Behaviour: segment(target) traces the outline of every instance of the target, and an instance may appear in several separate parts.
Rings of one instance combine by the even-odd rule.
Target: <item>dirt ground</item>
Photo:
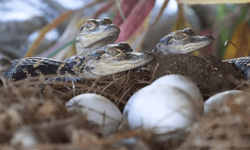
[[[179,74],[183,75],[187,77],[196,83],[205,98],[209,97],[217,93],[222,91],[234,89],[236,86],[230,79],[229,77],[239,79],[243,79],[240,71],[231,64],[223,62],[217,58],[211,55],[202,55],[198,56],[182,54],[178,54],[176,55],[166,55],[159,57],[154,61],[149,64],[154,68],[158,62],[159,64],[155,73],[154,80],[159,78],[165,75],[172,74]]]

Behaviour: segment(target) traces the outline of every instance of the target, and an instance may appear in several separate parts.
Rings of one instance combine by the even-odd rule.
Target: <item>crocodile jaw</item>
[[[82,54],[85,55],[89,53],[94,49],[105,46],[105,45],[109,44],[114,43],[116,39],[117,39],[120,32],[120,30],[117,26],[113,25],[115,26],[111,26],[107,29],[101,31],[103,32],[97,31],[93,33],[78,35],[76,39],[76,49],[78,54]]]
[[[209,35],[202,36],[198,35],[191,29],[185,28],[186,29],[176,31],[171,33],[168,35],[162,38],[153,51],[156,55],[173,54],[184,54],[191,53],[198,50],[202,49],[210,45],[214,42],[215,38],[213,36]]]
[[[123,60],[115,59],[107,61],[89,61],[87,65],[88,66],[91,68],[90,71],[92,74],[100,76],[105,76],[121,72],[136,68],[142,66],[146,64],[154,59],[154,55],[147,53],[139,53],[135,54],[134,52],[132,53],[131,53],[134,57],[129,59]]]
[[[214,42],[215,38],[209,35],[205,36],[201,36],[197,35],[192,37],[193,41],[192,43],[190,40],[190,42],[183,44],[178,44],[169,46],[169,48],[168,52],[174,54],[184,54],[191,53],[198,50],[202,49],[212,44]]]

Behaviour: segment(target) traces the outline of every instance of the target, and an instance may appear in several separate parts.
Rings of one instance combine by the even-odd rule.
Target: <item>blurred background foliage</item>
[[[1,24],[0,29],[0,53],[8,56],[12,59],[27,56],[25,57],[37,56],[48,57],[56,59],[63,59],[71,56],[76,53],[74,45],[76,36],[80,26],[84,23],[86,19],[93,18],[110,17],[116,25],[120,27],[121,32],[116,42],[127,42],[137,51],[141,51],[152,50],[162,37],[173,31],[188,27],[193,29],[197,34],[204,35],[209,34],[213,35],[216,39],[213,45],[203,50],[203,53],[214,55],[222,59],[227,59],[237,57],[250,55],[250,0],[155,0],[31,0],[27,1],[19,0],[0,0],[0,11],[1,15],[0,20]],[[225,41],[230,40],[226,47]],[[198,52],[193,54],[197,56]]]

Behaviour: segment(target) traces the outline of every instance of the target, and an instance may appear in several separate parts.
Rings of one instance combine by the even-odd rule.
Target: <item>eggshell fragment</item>
[[[181,75],[176,74],[172,74],[170,75],[166,75],[154,81],[151,85],[170,85],[174,87],[176,87],[184,91],[192,97],[196,102],[198,108],[200,108],[199,113],[202,114],[203,112],[203,110],[204,100],[200,91],[196,84],[193,81],[186,77]]]
[[[16,131],[10,141],[11,145],[15,146],[16,145],[20,145],[26,147],[34,146],[35,145],[39,143],[38,140],[31,129],[26,127],[24,127]]]
[[[177,129],[184,128],[190,125],[194,121],[197,116],[198,110],[193,103],[197,102],[193,100],[191,96],[184,91],[175,87],[168,85],[167,86],[162,84],[156,85],[151,85],[145,87],[137,92],[130,98],[125,107],[123,114],[127,120],[129,125],[132,129],[139,127],[143,127],[145,129],[150,129],[154,128],[154,133],[158,134],[173,131]]]
[[[86,94],[82,94],[74,97],[68,101],[65,105],[70,107],[70,110],[75,110],[79,109],[82,112],[86,113],[89,121],[93,121],[98,124],[101,125],[106,125],[112,123],[110,124],[118,125],[119,123],[122,119],[122,115],[120,111],[111,101],[104,97],[103,96],[92,93],[88,93]]]
[[[235,97],[239,94],[243,92],[244,91],[236,90],[231,90],[227,91],[220,93],[214,95],[208,99],[207,100],[204,104],[204,111],[207,115],[208,114],[214,111],[214,110],[218,110],[221,109],[222,106],[225,101],[230,100],[230,98],[234,98]]]

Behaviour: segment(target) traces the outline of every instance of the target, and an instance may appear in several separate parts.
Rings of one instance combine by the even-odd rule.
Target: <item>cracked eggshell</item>
[[[228,100],[230,100],[230,98],[234,98],[239,94],[244,92],[240,90],[229,90],[221,93],[219,93],[214,95],[208,99],[206,101],[204,104],[204,110],[205,114],[208,114],[214,111],[214,110],[218,110],[222,108],[223,103]]]
[[[103,96],[92,93],[86,93],[88,94],[83,94],[76,96],[69,100],[66,104],[69,108],[69,110],[74,110],[78,109],[82,112],[86,112],[88,117],[89,122],[90,121],[93,121],[98,124],[100,125],[107,125],[111,123],[111,124],[118,125],[119,123],[122,119],[122,115],[120,111],[111,101],[104,97]],[[102,117],[106,116],[105,117],[105,118]]]
[[[129,126],[133,129],[138,127],[142,127],[145,129],[150,129],[154,128],[153,131],[156,134],[160,134],[169,132],[177,129],[184,128],[192,124],[196,117],[197,117],[198,109],[194,108],[194,104],[195,102],[190,95],[189,95],[184,91],[178,88],[173,86],[160,84],[161,85],[150,85],[143,88],[137,92],[130,98],[125,107],[123,112],[123,116],[127,119]]]
[[[154,86],[163,85],[168,85],[179,88],[180,89],[184,91],[192,97],[196,102],[197,107],[200,108],[199,113],[202,114],[203,114],[203,112],[204,100],[200,91],[198,87],[193,81],[186,77],[181,75],[176,74],[172,74],[170,75],[166,75],[154,81],[151,85],[156,85]]]

